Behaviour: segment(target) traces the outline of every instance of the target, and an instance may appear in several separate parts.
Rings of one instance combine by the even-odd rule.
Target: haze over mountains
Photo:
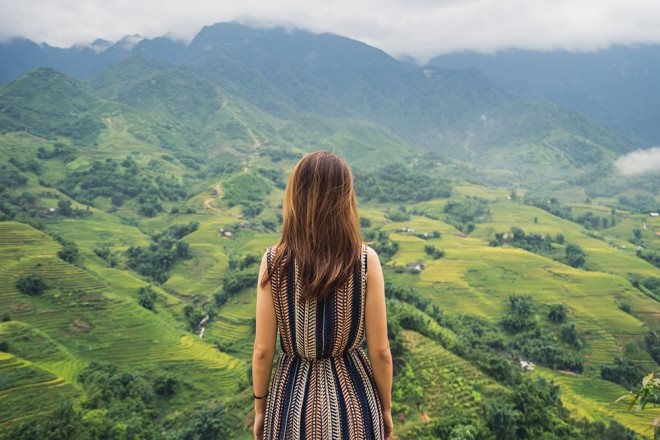
[[[134,87],[142,88],[157,69],[166,69],[179,85],[196,88],[199,96],[221,93],[241,99],[281,121],[302,121],[308,118],[324,121],[340,118],[366,122],[394,142],[416,151],[433,152],[439,161],[472,164],[489,169],[487,180],[504,186],[533,176],[539,185],[541,180],[561,182],[570,176],[593,181],[614,171],[611,165],[617,156],[654,142],[660,137],[655,120],[659,110],[653,95],[660,89],[655,73],[660,63],[651,63],[658,49],[617,48],[597,54],[572,54],[504,53],[493,58],[472,54],[440,56],[424,67],[395,60],[384,52],[357,41],[334,35],[275,29],[254,29],[230,22],[204,27],[189,45],[163,38],[140,40],[138,36],[128,37],[114,44],[97,40],[91,47],[55,48],[17,39],[0,46],[0,80],[7,83],[35,66],[49,66],[90,84],[102,96],[131,105],[146,105],[147,101],[136,98]],[[186,111],[157,93],[154,98],[170,108],[169,118],[173,120]],[[192,105],[200,125],[214,110],[210,107]],[[549,62],[564,73],[558,75],[546,68]],[[612,59],[616,59],[618,68],[602,69]],[[21,124],[15,121],[1,126],[4,130]],[[139,68],[135,57],[149,61]],[[117,84],[108,86],[111,77]],[[640,99],[641,93],[652,99]],[[629,101],[635,105],[621,105]]]
[[[114,43],[98,39],[88,46],[79,46],[63,49],[22,39],[14,39],[0,45],[0,84],[9,82],[34,67],[49,66],[62,71],[78,79],[84,79],[132,55],[176,64],[191,65],[205,64],[208,69],[210,61],[200,62],[201,58],[210,51],[224,59],[230,58],[250,70],[277,75],[283,63],[292,65],[320,82],[310,86],[343,88],[342,82],[360,89],[361,82],[353,83],[348,75],[337,76],[337,71],[365,56],[364,62],[385,71],[399,63],[381,52],[352,40],[328,34],[316,35],[301,31],[251,29],[237,24],[224,23],[203,28],[189,45],[165,38],[144,39],[138,35],[128,36]],[[441,55],[431,60],[427,65],[462,70],[475,68],[499,86],[516,95],[541,97],[560,107],[576,111],[605,125],[631,139],[643,147],[660,143],[660,104],[660,46],[615,46],[605,50],[584,53],[560,51],[501,50],[493,54],[466,52]],[[381,75],[380,87],[389,85],[394,94],[401,91],[397,79]],[[405,68],[399,66],[395,69],[404,72]],[[237,74],[236,67],[227,67]],[[423,88],[419,93],[425,95]]]
[[[616,46],[598,52],[574,53],[564,51],[538,52],[523,50],[503,50],[489,55],[469,52],[441,55],[431,60],[428,64],[455,69],[477,68],[494,81],[511,91],[520,95],[541,97],[561,107],[576,111],[595,120],[625,135],[642,146],[660,145],[660,46],[641,45],[637,46]]]

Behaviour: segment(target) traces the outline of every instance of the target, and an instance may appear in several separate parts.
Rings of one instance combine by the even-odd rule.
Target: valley
[[[103,434],[111,438],[250,438],[252,401],[250,379],[257,267],[264,249],[278,240],[283,190],[292,167],[303,153],[326,148],[344,156],[355,172],[364,240],[379,252],[386,277],[390,340],[395,360],[394,401],[395,432],[399,438],[653,438],[652,420],[660,415],[660,407],[634,412],[616,398],[639,386],[644,375],[657,370],[660,357],[660,223],[657,173],[625,178],[617,175],[612,162],[635,144],[587,119],[544,102],[518,100],[476,72],[438,70],[420,87],[418,71],[360,43],[334,36],[273,32],[271,41],[247,28],[217,25],[204,30],[176,64],[146,56],[127,59],[82,81],[50,68],[39,68],[0,88],[0,438],[26,438],[68,428],[74,438]],[[205,58],[196,53],[203,44],[218,45],[222,38],[245,42],[245,51],[220,47]],[[290,42],[318,50],[321,66],[285,49]],[[361,71],[365,59],[387,70],[383,79]],[[323,66],[344,65],[346,87]],[[395,92],[382,85],[396,79],[400,86]],[[279,66],[280,78],[261,66]],[[535,365],[528,371],[521,367],[521,360]]]

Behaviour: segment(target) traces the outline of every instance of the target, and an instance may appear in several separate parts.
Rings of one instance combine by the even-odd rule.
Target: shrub
[[[578,348],[582,345],[578,335],[577,329],[573,323],[568,324],[561,325],[560,332],[560,337],[562,341],[577,348]]]
[[[526,295],[510,295],[508,299],[509,304],[508,311],[502,321],[503,327],[508,331],[512,333],[517,333],[523,330],[530,329],[536,325],[535,318],[535,309],[530,296]]]
[[[495,435],[496,439],[510,439],[517,438],[516,434],[518,430],[518,426],[522,419],[522,415],[512,404],[500,399],[492,402],[486,409],[486,423],[491,432]]]
[[[34,296],[42,294],[47,288],[47,284],[42,276],[38,274],[28,274],[30,275],[23,276],[17,279],[16,284],[16,288],[21,292],[25,294]]]
[[[566,308],[561,304],[552,304],[547,316],[550,321],[554,323],[561,323],[565,321],[566,317]]]
[[[179,382],[177,378],[172,374],[166,374],[168,375],[159,376],[155,378],[153,386],[154,392],[158,395],[162,396],[167,397],[171,396],[175,394],[178,387]]]
[[[384,231],[378,230],[374,233],[374,237],[375,241],[370,245],[379,256],[382,262],[384,262],[390,259],[398,250],[399,246],[398,242],[390,239],[388,233]]]
[[[77,262],[79,258],[79,251],[78,247],[75,242],[69,241],[64,241],[62,244],[62,248],[57,252],[57,256],[62,260],[72,264]]]
[[[622,302],[619,306],[620,310],[621,310],[626,313],[631,314],[632,312],[632,308],[630,304],[625,302]]]
[[[101,244],[93,249],[94,254],[95,254],[100,258],[106,262],[110,267],[114,267],[117,265],[118,261],[117,255],[113,252],[108,244]]]
[[[375,199],[379,202],[391,202],[404,203],[424,201],[440,197],[449,197],[451,193],[451,186],[449,181],[431,177],[408,166],[401,164],[391,164],[381,169],[368,173],[356,172],[356,180],[359,196],[366,201]]]
[[[385,214],[385,217],[390,220],[394,222],[400,222],[407,221],[411,219],[411,214],[399,209],[388,212],[388,213]]]
[[[643,372],[636,366],[626,359],[617,356],[610,365],[604,366],[601,367],[601,378],[621,385],[631,390],[641,379],[643,376]]]
[[[431,245],[426,245],[424,249],[426,254],[430,256],[433,260],[439,259],[445,256],[445,251],[437,248],[435,246]]]
[[[235,294],[246,288],[255,287],[257,282],[257,275],[256,271],[250,269],[250,270],[227,271],[227,272],[223,277],[222,282],[223,290],[227,293],[231,295]]]
[[[205,405],[200,409],[186,416],[185,420],[180,430],[173,432],[173,439],[197,439],[204,440],[233,438],[237,425],[236,417],[232,412],[228,412],[220,402],[212,406]]]
[[[467,198],[460,201],[450,201],[445,205],[444,210],[446,216],[445,221],[454,226],[462,232],[468,234],[475,229],[475,223],[483,222],[491,216],[489,209],[485,200],[477,198]]]
[[[658,253],[654,251],[648,251],[640,249],[641,250],[637,250],[636,255],[652,264],[656,267],[660,268],[660,253]]]
[[[253,203],[245,202],[241,210],[242,215],[246,218],[252,218],[257,217],[263,210],[266,204],[262,203]]]
[[[660,338],[658,338],[657,334],[654,330],[649,330],[644,339],[646,348],[651,356],[656,362],[656,363],[660,363]]]
[[[199,326],[200,322],[204,319],[207,313],[199,308],[195,306],[191,305],[186,305],[183,310],[189,329],[194,332],[198,331]]]
[[[227,202],[230,207],[240,204],[247,204],[247,202],[259,202],[264,201],[266,197],[271,191],[271,186],[260,176],[253,174],[245,174],[241,174],[235,175],[228,179],[223,184],[224,194],[223,199]]]
[[[584,268],[586,261],[585,259],[586,255],[581,247],[575,244],[568,244],[565,249],[566,255],[566,263],[575,268]]]
[[[138,301],[140,305],[146,309],[154,311],[154,303],[157,298],[156,293],[152,289],[150,285],[142,287],[138,290]]]

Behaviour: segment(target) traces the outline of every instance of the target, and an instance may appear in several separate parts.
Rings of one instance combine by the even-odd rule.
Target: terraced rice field
[[[553,381],[560,386],[563,404],[578,418],[586,417],[591,420],[603,420],[614,419],[637,432],[645,438],[653,438],[651,424],[654,419],[660,416],[660,407],[654,408],[650,406],[644,411],[628,410],[625,402],[615,402],[619,397],[629,393],[625,388],[607,381],[596,378],[559,372],[543,368],[537,368],[534,374]]]
[[[403,438],[408,438],[405,433],[411,428],[421,423],[427,423],[438,417],[460,410],[477,411],[485,397],[491,397],[506,390],[468,362],[450,352],[434,341],[414,331],[403,330],[402,335],[412,356],[412,367],[419,382],[424,387],[424,404],[418,409],[419,413],[406,422],[401,434]]]
[[[401,248],[389,264],[402,265],[414,261],[422,261],[427,267],[420,275],[398,275],[398,284],[415,286],[427,298],[446,312],[480,316],[490,320],[498,320],[503,313],[507,297],[511,294],[528,294],[539,307],[561,303],[569,310],[569,320],[575,324],[586,340],[585,357],[592,366],[609,363],[616,356],[621,354],[626,344],[634,340],[640,341],[649,328],[660,328],[660,305],[638,290],[622,275],[633,273],[643,276],[660,276],[660,271],[634,255],[630,256],[610,247],[603,242],[586,236],[579,225],[555,217],[537,208],[507,201],[491,204],[492,220],[479,225],[476,231],[468,237],[460,237],[457,230],[441,221],[415,216],[410,221],[386,225],[391,237],[399,242]],[[487,241],[493,231],[509,231],[512,226],[520,226],[528,232],[564,234],[567,240],[579,243],[587,253],[588,267],[595,260],[594,270],[575,269],[550,259],[523,250],[510,247],[489,247]],[[406,233],[395,232],[403,226],[422,232],[441,231],[443,237],[433,240],[423,240]],[[428,243],[446,251],[446,256],[439,260],[430,260],[423,250]],[[636,361],[650,369],[656,364],[645,352],[640,352]],[[619,307],[625,303],[631,307],[632,313],[626,313]],[[429,202],[424,205],[431,209],[440,209]],[[618,266],[622,256],[625,260],[622,267]],[[538,223],[531,222],[534,217],[538,217]]]
[[[38,367],[30,362],[7,353],[0,352],[0,426],[6,425],[15,420],[34,414],[54,411],[62,400],[79,398],[80,391],[64,379]]]
[[[172,217],[165,214],[143,222],[142,230],[159,231],[173,223],[200,221],[200,229],[186,237],[194,257],[176,264],[164,289],[157,288],[156,314],[137,305],[136,291],[147,283],[129,271],[105,266],[91,251],[99,242],[109,242],[116,253],[133,244],[148,244],[148,235],[133,226],[125,225],[109,214],[101,213],[84,220],[67,220],[52,226],[64,238],[78,241],[86,263],[84,269],[64,262],[55,255],[61,247],[46,234],[20,223],[0,221],[0,311],[9,310],[14,321],[0,325],[1,334],[14,341],[17,370],[31,364],[44,384],[59,377],[63,385],[49,387],[55,390],[68,386],[80,396],[75,384],[78,372],[92,360],[107,360],[132,369],[150,372],[171,371],[193,387],[175,398],[190,402],[234,396],[245,387],[252,348],[255,290],[249,288],[227,302],[207,326],[203,341],[188,331],[181,318],[187,299],[199,298],[201,303],[213,301],[212,294],[220,289],[229,258],[261,253],[266,246],[277,242],[277,235],[245,230],[232,240],[218,237],[219,228],[237,222],[238,208],[223,211],[220,205],[212,205],[223,212],[208,212]],[[584,351],[587,368],[581,377],[540,369],[539,373],[561,384],[565,403],[579,416],[613,417],[643,433],[646,420],[608,403],[621,387],[597,379],[600,365],[607,364],[631,342],[639,344],[648,328],[660,328],[660,306],[631,285],[626,275],[660,276],[659,270],[635,256],[631,250],[608,246],[608,231],[602,231],[603,241],[589,236],[579,225],[560,219],[541,210],[506,200],[506,192],[465,185],[457,188],[457,193],[487,197],[493,217],[466,237],[443,221],[445,199],[420,203],[415,207],[436,216],[438,220],[416,215],[408,222],[390,222],[383,214],[392,206],[369,204],[360,212],[399,243],[400,249],[389,262],[386,275],[397,284],[414,287],[447,314],[467,314],[497,321],[504,311],[506,299],[510,293],[531,295],[541,316],[547,305],[561,303],[568,309],[568,321],[574,323],[586,344]],[[412,331],[404,331],[416,376],[425,384],[423,403],[401,428],[401,439],[411,429],[451,410],[477,408],[482,400],[506,390],[468,363],[432,340]],[[490,247],[487,242],[494,232],[506,232],[513,226],[522,227],[526,232],[563,234],[568,242],[577,243],[586,250],[589,271],[574,269],[553,260],[511,247]],[[26,297],[14,288],[16,277],[33,272],[42,273],[51,287],[40,297]],[[15,419],[31,397],[30,374],[16,373],[15,410],[6,420]],[[420,275],[394,273],[392,266],[402,266],[417,260],[427,265]],[[423,250],[428,243],[447,252],[444,258],[432,261]],[[428,233],[441,232],[442,238],[424,240],[400,229],[405,227]],[[649,370],[657,366],[644,350],[637,350],[635,360]],[[452,338],[454,334],[436,325],[437,333]],[[617,230],[611,240],[620,240],[626,232]],[[624,313],[619,306],[628,304],[633,313]]]
[[[255,296],[253,289],[249,289],[230,301],[224,305],[222,309],[206,329],[205,338],[219,343],[221,347],[226,348],[238,356],[243,359],[251,359],[254,334],[254,324]]]
[[[60,382],[44,382],[54,387],[65,380],[75,382],[77,374],[92,360],[108,361],[133,370],[157,371],[166,368],[181,377],[185,377],[196,391],[195,399],[215,399],[235,393],[239,384],[245,381],[246,361],[221,352],[183,329],[173,325],[167,311],[156,314],[139,306],[135,299],[135,279],[112,278],[110,283],[82,268],[66,263],[55,256],[60,246],[46,235],[26,225],[12,222],[0,222],[0,248],[10,250],[1,254],[0,263],[8,261],[0,270],[0,301],[2,312],[9,311],[13,321],[1,324],[0,335],[8,341],[12,353],[16,352],[53,374]],[[27,296],[17,291],[15,284],[17,277],[34,272],[42,274],[49,287],[44,294],[36,297]],[[15,418],[34,394],[33,387],[20,387],[12,391],[12,400],[4,400],[14,408],[6,420]],[[49,403],[60,401],[55,394]]]

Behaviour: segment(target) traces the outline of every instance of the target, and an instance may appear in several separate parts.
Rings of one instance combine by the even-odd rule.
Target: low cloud
[[[621,175],[630,176],[646,173],[660,172],[660,147],[654,147],[654,148],[643,150],[638,150],[620,157],[615,162],[615,166]]]
[[[0,0],[0,41],[19,36],[61,47],[89,43],[97,37],[115,41],[126,35],[139,34],[152,38],[165,35],[188,42],[203,26],[225,21],[237,21],[265,27],[280,26],[301,28],[317,32],[330,32],[350,37],[382,49],[394,56],[411,55],[421,63],[438,54],[466,50],[489,52],[509,48],[545,50],[562,49],[573,51],[588,51],[605,48],[613,44],[660,43],[660,2],[644,0],[417,0],[274,0],[244,0],[240,2],[209,0],[184,1],[178,0],[142,0],[138,2],[123,0]]]

